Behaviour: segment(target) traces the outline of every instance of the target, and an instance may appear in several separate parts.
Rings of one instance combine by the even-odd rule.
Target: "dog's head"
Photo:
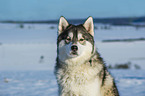
[[[68,23],[66,19],[63,17],[61,17],[59,21],[58,30],[57,46],[58,48],[57,47],[58,52],[58,56],[59,60],[65,62],[65,63],[68,62],[66,63],[75,62],[73,61],[80,63],[79,61],[82,60],[84,61],[91,57],[92,53],[93,55],[94,49],[94,40],[93,38],[94,34],[94,30],[93,19],[94,18],[90,17],[86,20],[84,24],[81,24],[76,26]]]

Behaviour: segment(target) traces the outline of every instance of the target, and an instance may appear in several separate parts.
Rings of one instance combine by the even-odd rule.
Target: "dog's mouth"
[[[77,51],[71,51],[70,54],[72,56],[78,56],[78,55]]]

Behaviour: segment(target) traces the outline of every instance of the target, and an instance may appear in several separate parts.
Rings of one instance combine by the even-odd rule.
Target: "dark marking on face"
[[[94,40],[92,35],[88,32],[87,31],[83,26],[84,25],[81,25],[82,29],[81,27],[80,33],[82,34],[83,38],[81,39],[83,39],[90,42],[93,46],[94,44]]]
[[[70,31],[73,32],[72,44],[76,44],[78,40],[78,31],[77,27],[75,27]]]
[[[70,29],[73,28],[73,25],[70,24],[61,34],[60,33],[57,39],[57,46],[58,44],[61,40],[66,40]]]

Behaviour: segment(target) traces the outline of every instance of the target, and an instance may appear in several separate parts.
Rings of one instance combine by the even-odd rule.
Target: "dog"
[[[103,60],[95,47],[94,36],[94,28],[93,19],[92,17],[88,17],[84,24],[76,25],[69,24],[67,20],[62,16],[59,20],[58,30],[57,45],[57,54],[55,70],[55,74],[59,88],[59,96],[119,96],[119,94],[113,78],[108,71]]]

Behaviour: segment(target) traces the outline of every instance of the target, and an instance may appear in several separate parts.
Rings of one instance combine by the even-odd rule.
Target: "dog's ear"
[[[62,33],[67,27],[69,24],[66,19],[62,16],[61,16],[59,20],[58,30],[58,34]]]
[[[93,18],[91,16],[89,17],[88,18],[83,25],[88,32],[93,36],[94,36],[94,29]]]

